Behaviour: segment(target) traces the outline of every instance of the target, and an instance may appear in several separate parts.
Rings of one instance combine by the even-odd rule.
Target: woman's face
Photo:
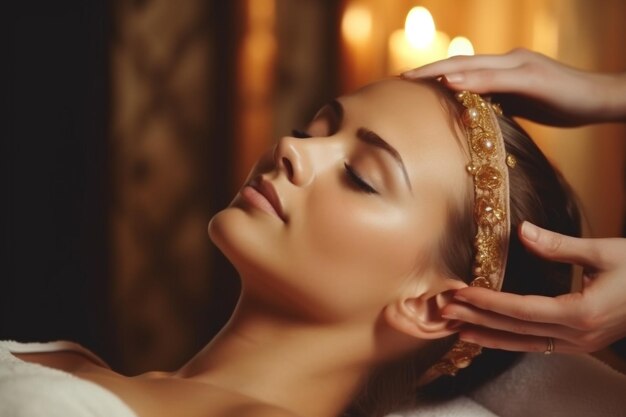
[[[377,82],[324,106],[305,130],[283,138],[263,156],[230,206],[216,215],[209,225],[210,236],[241,274],[244,290],[277,308],[309,319],[338,320],[348,317],[371,317],[409,286],[429,285],[435,272],[438,242],[444,230],[450,204],[459,204],[466,194],[468,178],[465,172],[466,158],[455,136],[439,95],[426,85],[395,79]]]

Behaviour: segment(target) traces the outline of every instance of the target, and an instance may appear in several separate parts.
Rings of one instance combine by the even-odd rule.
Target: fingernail
[[[444,77],[448,83],[453,83],[451,84],[463,82],[465,77],[462,73],[454,73],[452,74],[448,74],[444,75]]]
[[[522,224],[521,231],[523,237],[530,241],[535,242],[538,240],[539,234],[539,230],[536,226],[526,221]]]
[[[413,70],[407,70],[409,71],[402,72],[400,75],[401,78],[415,78]]]
[[[460,333],[459,339],[466,342],[471,343],[475,343],[476,341],[475,339],[470,336],[466,335],[462,333]]]
[[[454,298],[457,300],[464,302],[468,302],[468,299],[458,292],[457,292],[454,294]]]
[[[457,314],[445,313],[440,316],[445,319],[454,320],[458,318]]]

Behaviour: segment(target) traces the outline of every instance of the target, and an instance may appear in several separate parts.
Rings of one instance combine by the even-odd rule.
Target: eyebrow
[[[374,132],[368,129],[362,127],[357,130],[357,138],[358,138],[365,143],[379,148],[389,153],[392,157],[397,163],[401,169],[406,183],[408,188],[412,191],[412,187],[407,173],[406,168],[398,151],[387,142]]]
[[[387,152],[396,162],[401,169],[407,186],[412,193],[412,188],[405,165],[398,151],[391,145],[374,132],[361,126],[357,131],[357,138],[366,144],[379,148]],[[334,114],[337,120],[337,125],[341,125],[344,111],[341,103],[337,100],[332,100],[328,105],[331,110]]]

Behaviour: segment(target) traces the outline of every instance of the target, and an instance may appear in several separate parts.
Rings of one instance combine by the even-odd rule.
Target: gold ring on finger
[[[553,353],[555,349],[555,345],[554,340],[552,337],[547,337],[547,344],[546,349],[544,352],[545,355],[549,355]]]

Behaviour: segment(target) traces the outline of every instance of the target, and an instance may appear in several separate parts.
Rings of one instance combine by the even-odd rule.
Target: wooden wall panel
[[[112,99],[112,148],[113,200],[110,214],[112,255],[111,260],[112,299],[111,310],[114,315],[119,366],[130,372],[174,367],[189,356],[198,345],[198,334],[206,334],[201,318],[210,297],[210,249],[206,228],[210,213],[210,141],[211,137],[210,62],[211,44],[208,3],[200,0],[180,2],[156,0],[152,1],[116,1],[114,9],[114,29],[111,49]]]

